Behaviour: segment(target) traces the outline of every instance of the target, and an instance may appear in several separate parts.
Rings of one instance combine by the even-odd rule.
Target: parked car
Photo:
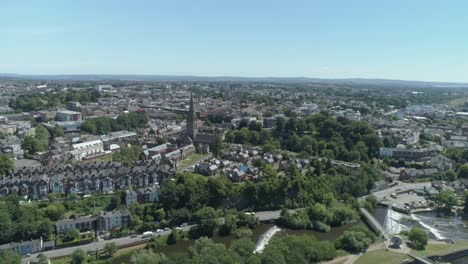
[[[143,233],[142,238],[146,238],[153,237],[153,232],[151,231],[147,231]]]

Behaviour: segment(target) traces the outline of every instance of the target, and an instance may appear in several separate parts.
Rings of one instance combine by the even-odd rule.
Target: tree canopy
[[[114,131],[118,131],[122,130],[133,131],[139,128],[142,128],[146,126],[148,122],[148,117],[144,113],[138,112],[132,112],[120,115],[115,119],[108,117],[99,117],[88,119],[84,122],[82,126],[82,130],[91,134],[98,135],[102,135],[107,134]]]

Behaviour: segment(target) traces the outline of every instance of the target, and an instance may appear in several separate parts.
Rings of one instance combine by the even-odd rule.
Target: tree
[[[221,152],[223,148],[223,142],[221,136],[218,131],[215,131],[213,142],[211,143],[210,148],[211,151],[215,157],[218,157]]]
[[[63,204],[58,203],[56,204],[52,204],[48,205],[46,209],[45,208],[45,213],[52,221],[56,221],[60,219],[63,215],[65,213],[65,209],[63,205]]]
[[[117,209],[121,204],[121,200],[120,193],[116,193],[111,197],[110,202],[107,207],[106,209],[109,211],[111,211]]]
[[[65,239],[68,241],[73,241],[79,238],[80,232],[77,228],[73,227],[74,228],[71,228],[67,231],[65,235]]]
[[[130,263],[135,264],[155,264],[166,263],[167,258],[163,255],[154,253],[151,249],[147,249],[149,250],[140,250],[131,255],[130,262]]]
[[[104,251],[106,255],[110,257],[114,255],[117,251],[117,246],[115,242],[109,242],[111,243],[106,243],[104,246]]]
[[[120,149],[120,151],[114,154],[113,157],[113,161],[117,161],[122,163],[126,166],[132,166],[132,165],[139,157],[139,155],[141,151],[140,147],[136,145],[132,145],[132,146]]]
[[[297,211],[293,212],[289,212],[288,209],[283,209],[281,213],[280,222],[283,226],[294,229],[306,229],[309,225],[310,227],[310,220],[306,210],[302,209],[298,209]]]
[[[438,206],[443,208],[445,211],[450,212],[453,207],[457,205],[457,199],[456,195],[453,191],[449,190],[442,190],[436,195],[435,195],[434,199],[438,205]]]
[[[366,209],[371,212],[375,209],[378,203],[378,201],[376,197],[372,194],[371,194],[367,196],[364,201],[363,204]]]
[[[51,133],[54,138],[59,137],[65,136],[64,135],[64,129],[60,126],[56,125],[53,129]]]
[[[345,232],[335,243],[336,248],[342,249],[351,252],[361,252],[365,250],[371,243],[375,242],[376,238],[374,234],[366,227],[362,225],[358,225]]]
[[[54,224],[48,219],[44,219],[40,221],[37,221],[36,224],[36,231],[37,237],[41,237],[45,240],[49,240],[48,239],[54,232]]]
[[[411,242],[411,244],[414,249],[420,250],[424,250],[424,249],[428,242],[428,236],[427,232],[420,228],[416,227],[413,227],[408,235],[408,238]]]
[[[210,207],[203,207],[196,212],[194,216],[198,220],[199,224],[196,229],[198,232],[197,236],[213,236],[214,232],[218,226],[219,224],[218,214],[214,208]]]
[[[1,243],[5,243],[10,242],[14,233],[14,227],[11,218],[10,214],[6,211],[0,210],[0,232],[1,236],[0,237],[0,241]]]
[[[168,245],[175,244],[180,238],[180,234],[179,230],[178,230],[175,228],[173,228],[171,232],[167,238],[167,243]]]
[[[226,236],[231,234],[236,228],[236,216],[231,214],[226,214],[224,218],[224,224],[222,224],[219,230],[219,234],[223,236]]]
[[[334,258],[337,255],[333,244],[327,241],[319,241],[310,235],[301,235],[299,236],[293,235],[282,237],[274,237],[266,247],[261,255],[262,263],[317,263]]]
[[[37,260],[36,264],[46,264],[50,263],[48,261],[48,259],[44,254],[40,253],[37,258]]]
[[[255,244],[250,238],[241,238],[235,240],[231,242],[230,247],[229,249],[233,251],[239,255],[244,261],[252,255],[256,245]]]
[[[226,250],[224,244],[218,243],[214,243],[210,238],[203,237],[197,240],[196,240],[194,244],[189,249],[189,255],[192,260],[191,264],[192,263],[214,264],[223,263],[236,263],[236,255],[233,251]]]
[[[86,253],[83,249],[79,248],[72,253],[72,259],[71,263],[74,264],[83,264],[87,263],[87,258],[88,258]]]
[[[47,129],[40,125],[35,126],[35,133],[36,133],[34,137],[30,136],[26,136],[22,143],[22,148],[28,152],[28,154],[34,154],[37,152],[43,151],[47,150],[49,142],[48,143],[49,138],[49,134],[47,130]]]
[[[21,256],[17,253],[15,251],[9,250],[0,250],[0,263],[16,264],[20,264],[21,262]]]
[[[468,178],[468,164],[463,164],[465,165],[460,166],[458,173],[458,177],[461,178]]]
[[[0,176],[2,176],[6,174],[14,169],[14,164],[12,160],[9,156],[5,155],[0,155]]]

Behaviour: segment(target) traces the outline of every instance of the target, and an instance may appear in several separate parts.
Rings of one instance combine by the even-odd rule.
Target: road
[[[281,210],[277,210],[275,211],[263,211],[255,212],[255,216],[260,220],[258,221],[267,221],[276,220],[280,218],[280,216]]]
[[[137,238],[133,238],[129,236],[107,240],[98,241],[83,245],[64,248],[51,250],[43,252],[41,252],[49,258],[55,258],[67,256],[71,255],[76,249],[80,248],[87,252],[90,251],[102,250],[105,244],[113,242],[118,246],[130,244],[140,241],[145,240],[149,240],[149,238],[145,239],[142,239],[140,234]],[[274,211],[263,211],[255,212],[255,216],[261,221],[269,221],[279,219],[281,210]],[[35,260],[39,253],[35,253],[28,257],[22,259],[22,263],[26,264],[30,261]],[[182,228],[182,230],[187,231],[196,226],[197,225],[190,225]],[[157,233],[157,235],[168,235],[172,232],[170,230]]]
[[[140,234],[138,237],[133,238],[129,236],[118,238],[98,241],[83,245],[51,250],[43,252],[41,252],[49,258],[54,258],[67,256],[72,254],[76,249],[80,248],[87,252],[90,251],[102,250],[105,244],[113,242],[118,246],[130,244],[140,241],[146,241],[151,238],[142,239]],[[39,253],[35,253],[28,257],[22,259],[22,263],[27,263],[30,261],[35,260]],[[155,234],[158,235],[168,235],[171,233],[171,229],[167,231],[163,231]],[[189,225],[191,226],[182,227],[182,230],[187,231],[196,225]]]

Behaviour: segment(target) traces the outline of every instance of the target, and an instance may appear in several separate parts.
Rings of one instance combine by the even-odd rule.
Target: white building
[[[76,160],[82,160],[83,158],[95,156],[102,154],[103,154],[104,150],[104,145],[102,141],[100,140],[94,140],[92,141],[85,142],[83,143],[73,144],[71,153]]]

